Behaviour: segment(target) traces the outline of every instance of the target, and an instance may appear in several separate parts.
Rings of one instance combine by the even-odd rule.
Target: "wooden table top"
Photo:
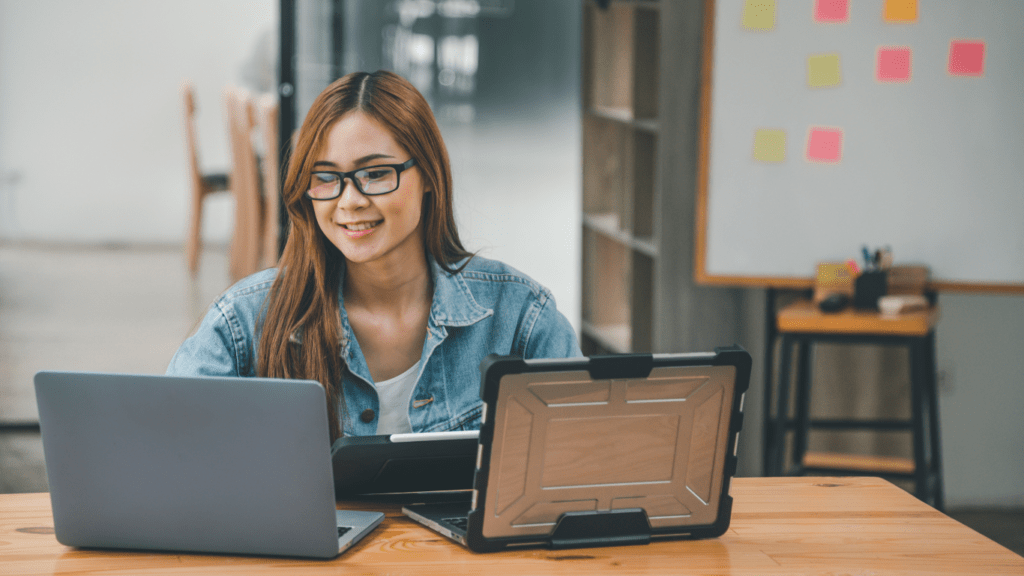
[[[864,334],[896,336],[926,336],[936,325],[939,318],[939,310],[935,305],[927,309],[907,312],[897,315],[887,317],[876,311],[855,309],[850,307],[835,313],[822,313],[815,304],[808,300],[799,300],[779,310],[776,317],[778,331],[785,333]]]
[[[471,553],[402,516],[398,505],[340,504],[345,507],[376,508],[388,514],[382,525],[349,551],[330,561],[165,553],[79,550],[61,545],[53,537],[50,503],[46,493],[0,495],[0,573],[9,576],[64,574],[287,574],[500,575],[628,574],[719,575],[729,574],[780,575],[1024,575],[1024,559],[937,511],[892,484],[877,478],[737,478],[732,485],[734,508],[730,529],[718,539],[659,541],[648,545],[564,550],[537,548],[485,554]]]

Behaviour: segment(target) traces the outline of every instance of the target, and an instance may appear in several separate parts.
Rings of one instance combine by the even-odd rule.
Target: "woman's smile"
[[[348,236],[352,238],[357,238],[365,236],[373,231],[377,226],[383,222],[383,218],[382,220],[353,222],[347,223],[338,223],[338,225],[345,229],[348,233]]]

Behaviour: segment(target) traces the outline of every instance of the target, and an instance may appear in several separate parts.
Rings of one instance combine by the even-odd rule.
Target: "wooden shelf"
[[[897,475],[913,474],[915,469],[914,460],[906,458],[820,452],[807,452],[804,456],[803,467],[811,469],[832,469],[884,475],[892,474]]]
[[[631,350],[632,330],[628,324],[606,325],[595,325],[587,322],[583,322],[581,328],[584,336],[594,340],[602,348],[612,353],[626,353]]]
[[[611,0],[611,4],[630,5],[644,9],[655,10],[660,9],[660,0]]]
[[[631,127],[635,129],[656,134],[661,130],[657,119],[637,119],[633,117],[632,111],[628,108],[623,107],[617,108],[600,106],[587,110],[586,113],[595,117],[610,121],[617,122]]]
[[[658,257],[658,248],[652,237],[637,237],[619,226],[619,220],[618,215],[611,213],[603,214],[583,214],[583,223],[585,227],[609,237],[634,250],[653,258]]]

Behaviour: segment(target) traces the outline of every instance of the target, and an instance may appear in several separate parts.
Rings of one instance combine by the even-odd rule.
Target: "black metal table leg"
[[[772,410],[775,344],[777,335],[777,331],[775,323],[776,307],[776,290],[769,287],[766,291],[764,367],[764,384],[762,402],[763,421],[762,426],[762,473],[766,476],[770,476],[772,454],[776,442],[772,417]]]
[[[797,383],[795,397],[795,424],[792,459],[796,474],[800,472],[803,467],[804,456],[807,450],[810,423],[811,365],[811,340],[801,337],[798,341],[798,362]]]
[[[938,392],[936,378],[937,372],[935,358],[935,335],[932,331],[926,338],[922,346],[924,354],[924,375],[927,380],[926,390],[928,398],[928,423],[930,447],[933,500],[933,506],[940,511],[944,510],[944,482],[940,430],[940,419],[938,405]]]
[[[929,493],[929,470],[930,464],[926,453],[927,439],[925,427],[925,413],[927,409],[926,374],[925,375],[923,343],[918,339],[913,339],[909,345],[910,351],[911,402],[913,429],[912,435],[914,466],[914,473],[915,493],[918,498],[926,502],[930,502]]]
[[[780,374],[776,394],[777,403],[773,429],[773,450],[771,456],[770,476],[779,476],[784,475],[786,432],[789,416],[789,396],[791,364],[793,343],[793,337],[784,334],[781,339],[780,360]]]

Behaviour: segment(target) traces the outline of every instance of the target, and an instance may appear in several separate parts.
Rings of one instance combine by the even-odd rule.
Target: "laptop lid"
[[[34,377],[56,538],[66,546],[332,558],[382,520],[380,513],[340,514],[350,528],[342,536],[334,500],[325,395],[318,382],[251,378],[196,378],[92,373],[40,372]]]
[[[485,419],[481,428],[479,465],[475,476],[474,497],[463,532],[449,526],[439,531],[479,552],[531,544],[565,547],[642,543],[654,538],[720,536],[729,526],[732,500],[727,491],[736,467],[736,446],[742,419],[743,396],[749,384],[751,358],[743,348],[733,347],[700,354],[623,355],[559,360],[523,360],[511,357],[489,357],[481,366]],[[409,505],[404,513],[435,529],[452,512],[435,505]]]

